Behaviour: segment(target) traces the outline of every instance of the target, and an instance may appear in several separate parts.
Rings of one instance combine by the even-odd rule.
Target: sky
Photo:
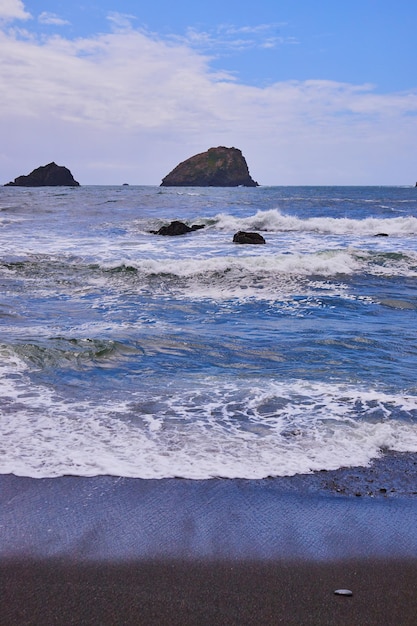
[[[417,2],[413,0],[279,0],[213,0],[207,3],[188,0],[98,0],[94,1],[0,0],[0,185],[52,161],[69,168],[80,184],[120,184],[157,185],[179,162],[217,145],[241,148],[253,178],[263,185],[414,185],[417,180]]]

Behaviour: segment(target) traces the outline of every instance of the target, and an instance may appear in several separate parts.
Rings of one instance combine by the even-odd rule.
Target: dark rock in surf
[[[176,236],[185,234],[191,232],[191,227],[179,221],[172,221],[168,226],[163,226],[158,230],[156,234],[166,236]]]
[[[386,237],[390,236],[386,233],[378,233],[373,236],[377,237]]]
[[[244,244],[265,244],[266,242],[263,236],[255,232],[250,232],[240,231],[234,234],[233,243]]]
[[[251,178],[246,161],[239,149],[220,146],[216,148],[211,148],[207,151],[193,156],[176,166],[162,181],[161,186],[237,187],[238,186],[255,187],[259,184]]]
[[[191,227],[182,222],[178,221],[172,221],[168,226],[163,226],[157,231],[149,231],[153,234],[161,235],[166,236],[177,236],[182,235],[204,228],[204,225],[192,225]]]
[[[7,183],[5,186],[38,187],[43,186],[79,186],[79,184],[73,177],[69,169],[63,166],[59,166],[53,162],[43,166],[42,166],[34,170],[28,175],[23,175],[18,177],[12,182]]]

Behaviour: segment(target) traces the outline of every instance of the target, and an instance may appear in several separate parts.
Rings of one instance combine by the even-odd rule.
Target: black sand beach
[[[416,622],[417,604],[415,589],[417,570],[416,561],[372,561],[362,560],[327,562],[250,562],[210,563],[154,562],[122,564],[95,564],[85,565],[51,562],[9,563],[2,566],[2,606],[0,615],[2,625],[127,625],[157,624],[182,625],[256,625],[263,624],[351,626],[414,626]],[[332,591],[341,584],[353,589],[353,597],[338,597]]]
[[[281,479],[192,481],[179,479],[147,480],[110,477],[35,479],[6,475],[0,476],[1,625],[45,624],[310,624],[351,625],[416,624],[417,607],[417,508],[415,471],[417,455],[388,454],[368,468],[356,468]],[[334,591],[343,587],[352,590],[352,597],[336,596]]]

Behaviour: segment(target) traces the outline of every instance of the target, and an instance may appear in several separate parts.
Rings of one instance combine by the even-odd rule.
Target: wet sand
[[[0,519],[1,595],[0,622],[2,626],[28,624],[251,624],[374,625],[415,624],[417,612],[417,538],[416,455],[387,455],[369,468],[343,470],[287,479],[194,481],[177,479],[147,480],[107,477],[38,479],[0,475]],[[352,589],[353,597],[340,597],[333,594],[338,587]]]

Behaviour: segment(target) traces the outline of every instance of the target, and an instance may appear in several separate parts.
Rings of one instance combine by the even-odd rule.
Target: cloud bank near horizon
[[[417,90],[397,93],[379,93],[374,85],[357,85],[317,79],[279,82],[263,87],[245,85],[226,72],[212,71],[209,53],[195,48],[187,40],[165,39],[132,25],[131,15],[109,14],[109,31],[86,38],[71,39],[58,34],[64,21],[57,15],[44,12],[31,17],[20,0],[0,0],[0,83],[2,87],[0,106],[0,130],[2,138],[0,156],[1,184],[53,160],[70,168],[80,184],[157,184],[179,162],[214,145],[238,146],[246,157],[252,176],[262,184],[412,184],[417,176],[414,147],[417,128]],[[55,33],[48,36],[37,36],[24,29],[30,19],[42,20],[55,27]]]

